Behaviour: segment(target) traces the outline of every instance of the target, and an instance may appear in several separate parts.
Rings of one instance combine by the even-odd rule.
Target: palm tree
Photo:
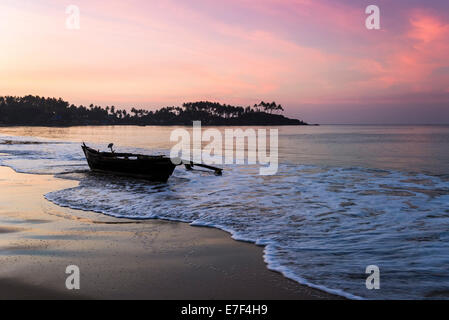
[[[258,106],[263,108],[264,111],[267,111],[268,104],[263,101],[261,101]],[[260,110],[259,111],[260,113]]]
[[[271,115],[274,110],[276,110],[277,106],[277,105],[274,101],[268,106],[268,108],[270,112]]]
[[[279,104],[276,108],[277,111],[282,112],[285,110],[283,108],[282,105]]]

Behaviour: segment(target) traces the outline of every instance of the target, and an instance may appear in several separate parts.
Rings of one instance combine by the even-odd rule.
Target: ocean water
[[[80,146],[81,140],[97,148],[104,148],[110,142],[114,142],[119,150],[167,154],[173,144],[169,140],[170,132],[176,127],[117,127],[33,128],[0,128],[0,164],[11,167],[20,172],[39,174],[54,174],[60,177],[79,181],[79,186],[46,194],[48,200],[62,206],[99,212],[110,216],[143,219],[157,218],[187,222],[196,225],[216,227],[230,232],[235,239],[264,245],[267,267],[301,283],[351,298],[382,299],[449,299],[449,126],[348,126],[284,127],[279,130],[279,172],[273,176],[260,176],[258,165],[226,165],[223,175],[219,177],[204,171],[187,171],[179,166],[167,183],[154,183],[105,175],[92,174],[87,167]],[[380,290],[368,290],[365,285],[367,265],[377,265],[380,270]]]

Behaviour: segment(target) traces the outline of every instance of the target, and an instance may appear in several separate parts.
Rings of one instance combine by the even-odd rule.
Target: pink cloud
[[[420,11],[416,11],[410,19],[410,23],[412,27],[408,35],[410,38],[418,40],[425,43],[429,43],[435,41],[447,41],[449,33],[449,24],[445,23],[441,21],[437,18],[427,13]]]

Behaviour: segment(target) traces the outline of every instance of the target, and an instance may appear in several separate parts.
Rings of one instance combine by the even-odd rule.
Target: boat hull
[[[149,156],[126,154],[119,154],[100,152],[85,146],[82,146],[82,148],[89,166],[92,171],[105,172],[109,173],[154,181],[166,182],[172,174],[176,166],[172,162],[170,158],[159,156]]]

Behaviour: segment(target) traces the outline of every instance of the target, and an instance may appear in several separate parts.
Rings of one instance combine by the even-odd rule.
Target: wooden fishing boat
[[[182,160],[174,161],[179,164],[176,164],[168,157],[161,155],[154,156],[129,153],[117,153],[112,149],[113,143],[109,144],[110,152],[103,152],[90,148],[83,143],[82,148],[89,166],[92,171],[104,172],[144,179],[152,181],[166,182],[172,174],[177,165],[184,165],[188,170],[192,170],[194,166],[205,168],[214,171],[216,175],[222,175],[222,169],[208,165],[195,163],[189,160]]]
[[[166,182],[172,174],[176,166],[171,160],[170,158],[160,155],[155,156],[127,153],[117,153],[112,150],[112,144],[109,145],[111,152],[101,152],[93,149],[87,146],[83,142],[82,148],[89,166],[92,171],[105,172],[111,173],[154,181]]]

